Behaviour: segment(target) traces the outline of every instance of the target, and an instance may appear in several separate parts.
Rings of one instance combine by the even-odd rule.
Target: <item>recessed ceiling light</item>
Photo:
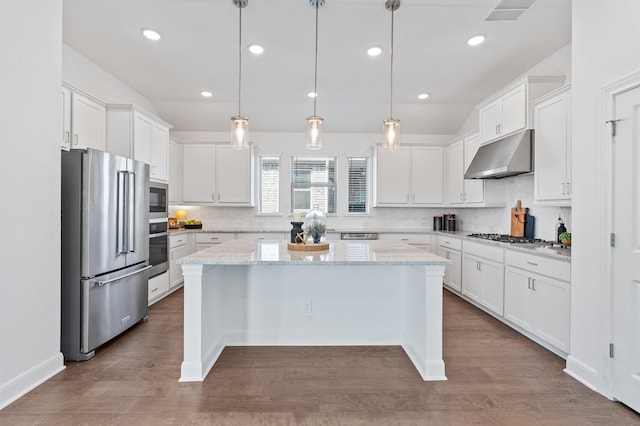
[[[476,46],[481,44],[486,40],[486,36],[484,34],[480,34],[470,38],[467,42],[470,46]]]
[[[213,93],[209,91],[201,91],[200,94],[204,97],[208,98],[213,96]]]
[[[372,46],[374,47],[370,47],[367,51],[367,54],[371,56],[377,56],[381,54],[382,52],[382,48],[378,46]]]
[[[418,95],[418,99],[423,100],[429,98],[429,94],[427,93],[423,93]]]
[[[307,96],[311,98],[314,98],[318,96],[319,94],[317,92],[311,91],[307,93]]]
[[[249,51],[254,54],[257,55],[261,54],[264,52],[264,48],[260,45],[256,44],[252,44],[248,46]]]
[[[147,39],[155,41],[159,40],[161,37],[161,35],[157,32],[153,30],[149,29],[141,29],[142,33]]]

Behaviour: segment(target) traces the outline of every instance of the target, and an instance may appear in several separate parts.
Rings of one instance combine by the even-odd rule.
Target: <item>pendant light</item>
[[[391,12],[391,46],[390,53],[391,57],[390,64],[390,118],[383,121],[383,145],[385,150],[390,151],[395,151],[399,149],[399,130],[400,120],[393,118],[393,70],[394,48],[394,13],[400,6],[400,0],[387,0],[384,7]]]
[[[243,149],[247,148],[248,126],[248,118],[241,115],[241,90],[242,54],[242,9],[248,6],[248,0],[232,0],[239,10],[239,50],[238,92],[238,115],[231,117],[231,146],[237,149]]]
[[[306,144],[307,149],[314,150],[321,149],[322,145],[323,122],[323,118],[317,115],[316,108],[318,94],[317,87],[317,83],[318,43],[318,9],[324,5],[325,0],[310,0],[311,6],[315,8],[315,66],[314,89],[314,94],[313,98],[314,102],[314,106],[313,115],[306,118],[307,122],[306,139],[307,143]]]

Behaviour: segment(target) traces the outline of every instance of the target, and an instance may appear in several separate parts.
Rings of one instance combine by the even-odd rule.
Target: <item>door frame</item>
[[[628,91],[640,87],[640,72],[636,72],[602,88],[602,108],[601,115],[604,119],[602,121],[602,174],[603,190],[601,206],[602,210],[602,232],[599,239],[603,243],[601,252],[603,261],[601,281],[603,285],[600,291],[600,297],[603,302],[601,309],[601,320],[602,327],[600,335],[600,346],[605,352],[610,342],[613,342],[614,320],[613,252],[610,246],[610,234],[613,228],[614,178],[613,136],[611,130],[611,125],[605,121],[617,119],[613,116],[616,96]],[[598,391],[610,399],[614,399],[615,384],[613,372],[614,364],[608,353],[602,353],[604,361],[602,371],[598,380]]]

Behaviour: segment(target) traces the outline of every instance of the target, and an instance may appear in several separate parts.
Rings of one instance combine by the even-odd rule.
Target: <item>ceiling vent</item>
[[[516,21],[536,0],[501,0],[495,8],[487,17],[484,21]]]

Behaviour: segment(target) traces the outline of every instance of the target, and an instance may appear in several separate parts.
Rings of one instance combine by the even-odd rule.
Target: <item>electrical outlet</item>
[[[308,299],[304,301],[303,310],[303,312],[308,314],[311,313],[312,313],[312,299]]]

